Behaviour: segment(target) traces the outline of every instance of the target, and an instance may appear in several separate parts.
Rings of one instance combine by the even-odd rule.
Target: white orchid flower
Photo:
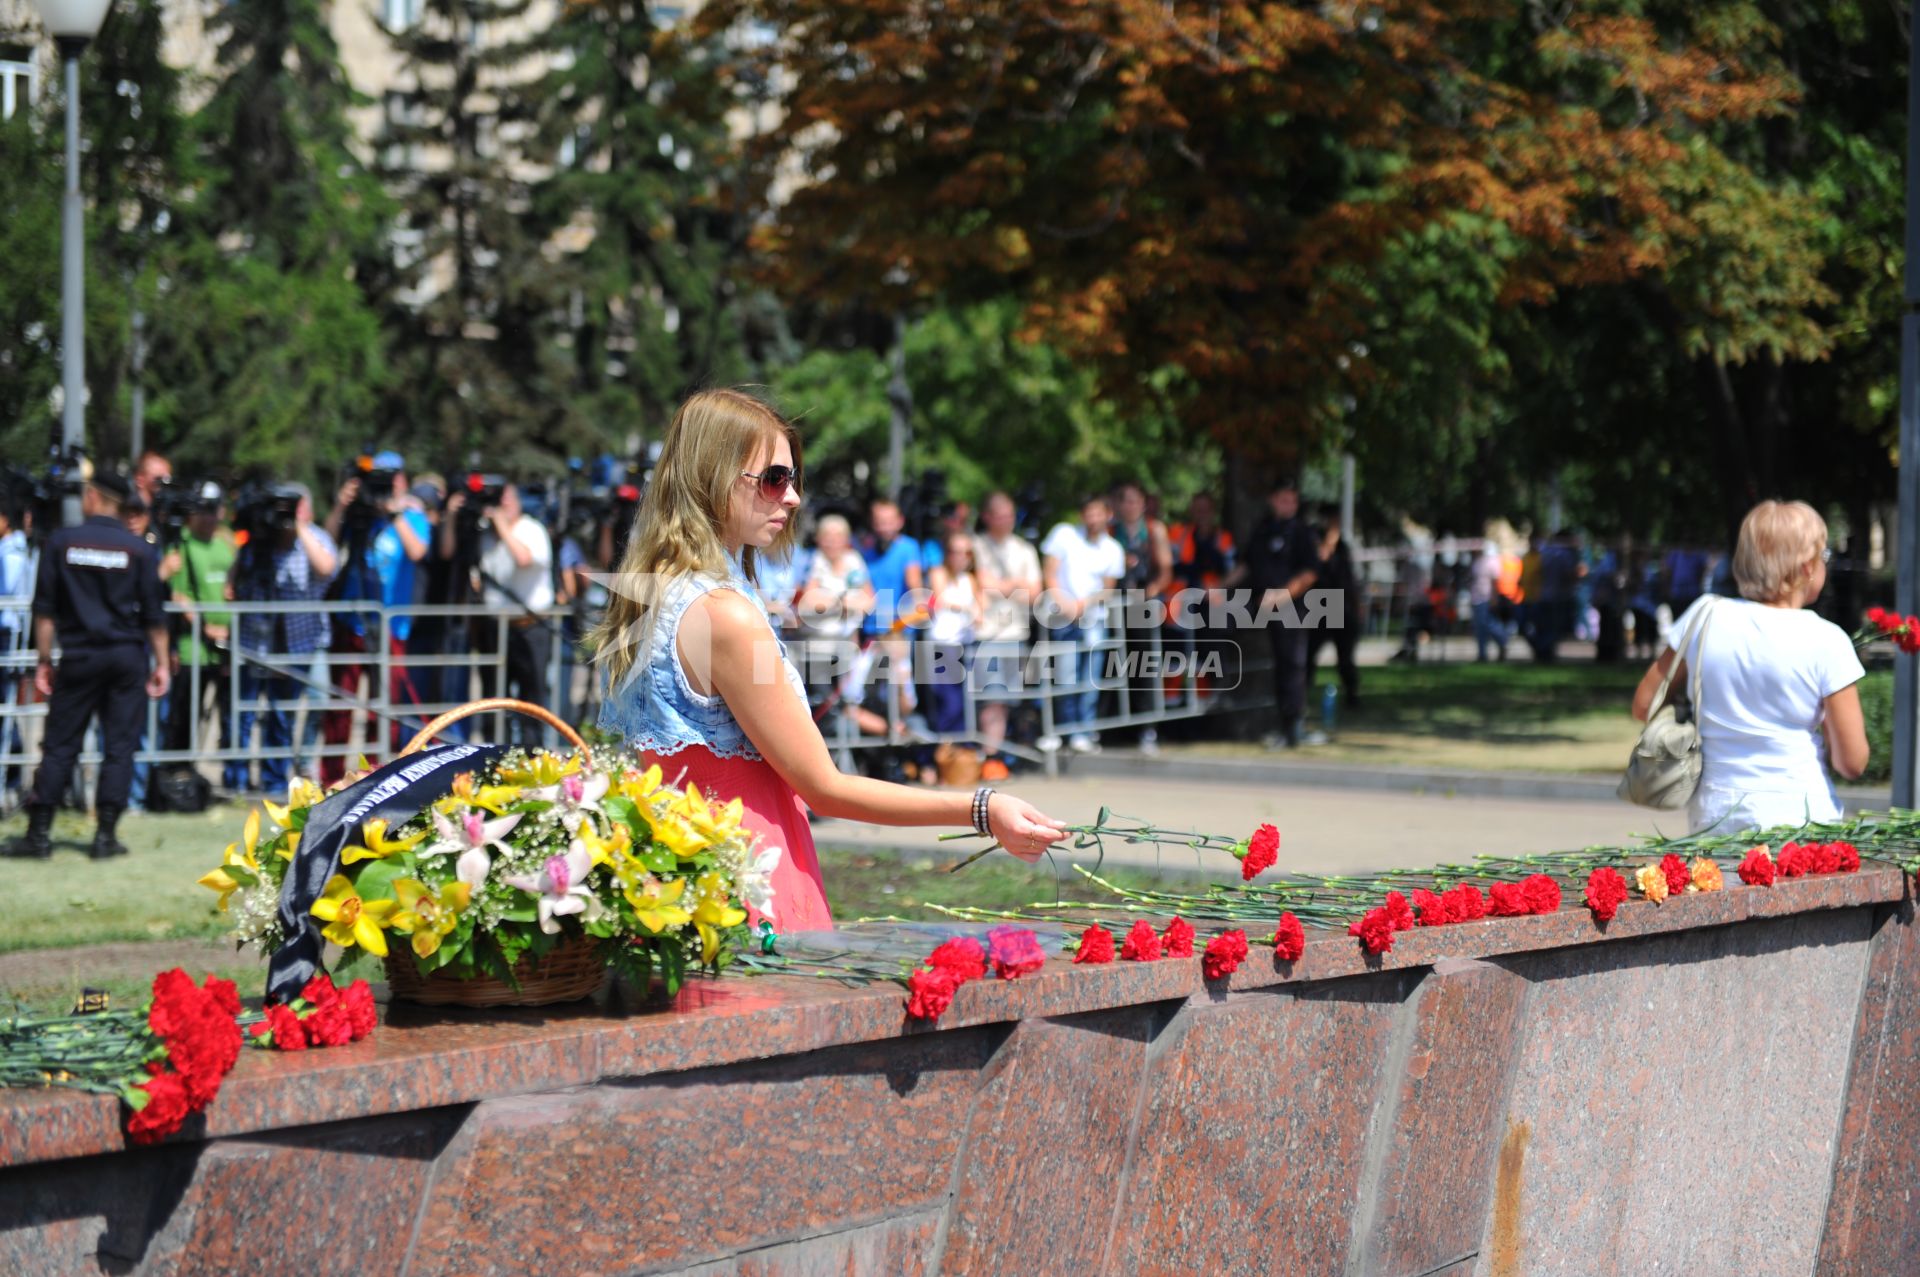
[[[486,821],[480,812],[469,809],[457,821],[438,812],[431,815],[437,838],[418,853],[423,857],[456,855],[456,878],[476,890],[483,884],[491,868],[493,851],[506,853],[509,849],[503,840],[521,821],[522,815],[517,813]]]
[[[549,802],[557,819],[571,833],[576,833],[587,813],[599,813],[599,802],[609,790],[611,777],[603,771],[588,775],[575,773],[562,777],[556,784],[527,790],[526,798]]]
[[[784,852],[778,847],[762,848],[747,864],[740,879],[739,888],[741,898],[757,912],[776,921],[772,876]]]
[[[541,930],[547,934],[556,934],[560,929],[557,917],[585,912],[592,899],[584,880],[593,865],[587,852],[571,852],[550,857],[537,874],[507,875],[503,881],[519,890],[538,896],[537,915]]]

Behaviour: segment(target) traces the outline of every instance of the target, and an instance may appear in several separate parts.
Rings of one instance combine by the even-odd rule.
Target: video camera
[[[234,525],[237,532],[244,536],[249,547],[273,548],[288,533],[298,527],[298,506],[304,494],[300,488],[291,484],[275,483],[271,484],[250,484],[242,488],[235,501]]]
[[[157,483],[151,507],[149,529],[163,548],[178,544],[183,537],[187,523],[195,514],[217,514],[221,504],[217,486],[202,482],[183,484],[169,476]],[[202,496],[210,490],[216,495]]]
[[[490,521],[486,512],[499,504],[508,481],[504,476],[475,472],[465,475],[457,490],[465,492],[465,501],[457,512],[456,543],[461,556],[470,560],[478,557],[480,536],[490,529]]]
[[[22,467],[10,467],[0,474],[0,497],[30,519],[34,540],[39,541],[62,526],[64,499],[78,496],[89,469],[83,450],[77,447],[66,450],[56,447],[50,451],[45,470],[37,473]]]
[[[362,454],[348,462],[342,469],[342,485],[349,479],[358,481],[356,495],[342,516],[342,527],[348,539],[359,539],[380,519],[387,516],[396,478],[401,472],[391,467],[377,466],[373,455]]]

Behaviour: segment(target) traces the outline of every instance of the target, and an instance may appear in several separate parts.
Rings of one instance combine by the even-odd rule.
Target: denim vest
[[[726,577],[685,574],[667,585],[645,652],[640,652],[619,686],[604,697],[597,726],[623,735],[627,749],[671,756],[691,745],[702,745],[719,757],[757,759],[761,757],[719,695],[701,695],[689,682],[678,655],[677,632],[690,604],[715,589],[732,589],[751,600],[767,618],[764,603],[735,563]],[[785,645],[775,630],[786,680],[805,704],[805,685],[786,654]]]

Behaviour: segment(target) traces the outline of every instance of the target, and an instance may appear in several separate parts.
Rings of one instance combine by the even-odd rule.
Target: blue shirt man
[[[867,564],[870,583],[875,595],[875,606],[862,623],[866,634],[883,634],[890,630],[907,594],[921,589],[923,584],[922,549],[914,538],[904,535],[905,518],[895,503],[883,500],[872,503],[870,514],[873,536],[861,546]]]

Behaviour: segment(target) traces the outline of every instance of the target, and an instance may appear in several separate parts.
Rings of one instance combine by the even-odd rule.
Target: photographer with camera
[[[414,605],[416,566],[428,557],[434,533],[422,500],[411,492],[402,456],[390,450],[358,459],[339,488],[325,526],[343,550],[343,566],[329,597],[347,600],[370,600],[395,608]],[[405,659],[415,619],[403,613],[391,619],[382,640],[374,614],[348,613],[335,619],[333,652],[366,655],[384,640],[391,655]],[[335,664],[332,681],[345,699],[357,698],[368,668],[364,663]],[[391,705],[418,705],[422,700],[403,663],[394,670],[387,693]],[[325,715],[323,735],[329,745],[347,744],[352,734],[352,709],[335,709]],[[330,784],[344,772],[345,758],[330,755],[321,761],[321,780]],[[402,727],[394,724],[394,748],[399,748]]]
[[[508,694],[545,707],[548,702],[547,671],[553,643],[553,622],[540,614],[554,604],[552,539],[544,526],[522,510],[518,488],[512,483],[477,475],[469,478],[467,492],[456,491],[447,498],[447,519],[456,525],[456,545],[478,533],[473,561],[483,600],[488,607],[509,612],[504,680],[511,690],[503,692],[493,671],[483,669],[484,695]],[[498,623],[483,618],[475,635],[480,650],[498,655]],[[533,744],[539,737],[530,720],[515,720],[514,730],[528,733],[523,743]]]
[[[330,535],[313,521],[311,496],[303,484],[276,484],[241,501],[235,520],[244,539],[232,573],[230,596],[234,601],[291,603],[323,600],[339,565],[338,549]],[[256,613],[240,615],[241,697],[248,709],[240,715],[240,745],[251,746],[255,702],[265,696],[260,716],[263,749],[292,750],[292,708],[304,696],[302,685],[284,671],[310,669],[315,653],[327,648],[330,627],[326,613],[296,609],[268,614]],[[290,774],[288,758],[261,758],[261,787],[273,794],[285,794]]]
[[[97,826],[89,854],[97,860],[127,854],[115,831],[127,803],[146,698],[164,698],[169,688],[168,631],[153,548],[121,523],[121,507],[134,494],[131,482],[121,473],[103,471],[94,473],[82,489],[83,524],[55,532],[44,547],[34,593],[35,687],[50,700],[42,759],[28,799],[29,830],[5,849],[8,857],[50,858],[54,806],[65,797],[88,725],[98,716],[103,755],[96,791]],[[51,656],[56,634],[63,655],[56,675]]]

